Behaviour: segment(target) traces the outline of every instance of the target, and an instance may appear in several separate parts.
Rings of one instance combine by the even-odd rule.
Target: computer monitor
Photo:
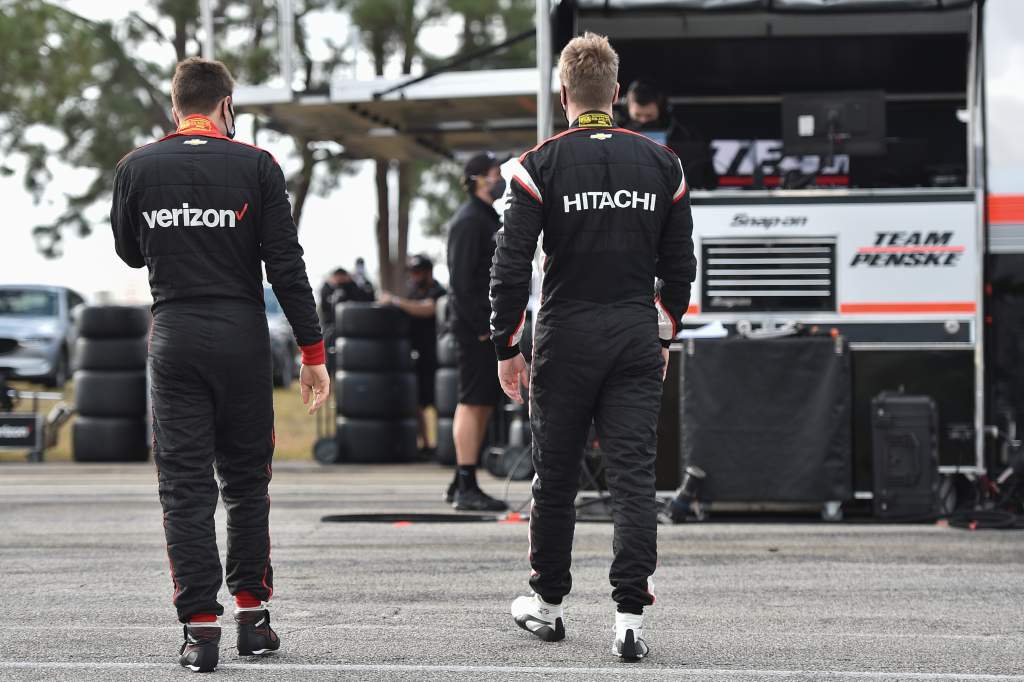
[[[886,154],[886,128],[885,93],[880,91],[785,94],[782,99],[782,125],[784,150],[787,155],[817,155],[830,158],[836,154],[848,154],[852,156],[877,156]]]

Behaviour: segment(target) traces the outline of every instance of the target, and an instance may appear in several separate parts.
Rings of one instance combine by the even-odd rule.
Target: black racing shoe
[[[268,609],[250,610],[236,611],[235,618],[237,625],[237,648],[240,656],[255,656],[267,654],[277,651],[280,647],[280,639],[270,625],[270,618]]]
[[[219,659],[219,646],[221,635],[221,628],[219,623],[199,623],[184,625],[184,641],[179,652],[179,661],[180,665],[195,672],[212,672],[216,669]]]
[[[454,497],[454,509],[458,511],[476,511],[499,512],[508,511],[508,506],[505,502],[496,499],[488,495],[478,488],[472,488],[467,490],[456,490]]]
[[[453,504],[456,492],[458,487],[457,482],[454,481],[449,484],[443,496],[443,499],[446,504]]]

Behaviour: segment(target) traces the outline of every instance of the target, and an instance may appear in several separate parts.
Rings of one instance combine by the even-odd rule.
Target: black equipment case
[[[938,470],[938,417],[935,403],[932,397],[885,392],[872,399],[872,436],[874,491],[873,495],[874,512],[877,517],[890,520],[929,517],[937,512]]]

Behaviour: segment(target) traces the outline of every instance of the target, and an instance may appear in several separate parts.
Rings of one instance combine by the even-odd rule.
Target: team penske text
[[[155,210],[143,212],[143,217],[150,230],[159,227],[183,227],[236,228],[236,218],[239,222],[244,216],[248,208],[247,202],[240,210],[191,208],[186,202],[180,208]]]
[[[587,210],[600,210],[608,208],[640,208],[650,211],[654,211],[657,197],[655,193],[640,193],[623,189],[613,193],[593,191],[577,193],[570,198],[570,195],[563,195],[564,212]]]

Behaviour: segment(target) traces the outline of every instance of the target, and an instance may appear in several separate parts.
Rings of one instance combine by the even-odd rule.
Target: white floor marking
[[[550,674],[555,675],[610,675],[636,677],[665,676],[706,679],[723,677],[728,679],[740,675],[774,678],[812,677],[816,680],[895,680],[1024,682],[1024,675],[978,674],[947,672],[847,671],[728,669],[664,668],[646,664],[624,665],[613,667],[506,666],[492,665],[417,665],[303,664],[268,662],[249,664],[223,663],[217,669],[244,670],[257,673],[285,671],[300,672],[450,673]],[[0,661],[0,669],[115,670],[133,670],[174,669],[174,662],[164,663],[25,661]]]

